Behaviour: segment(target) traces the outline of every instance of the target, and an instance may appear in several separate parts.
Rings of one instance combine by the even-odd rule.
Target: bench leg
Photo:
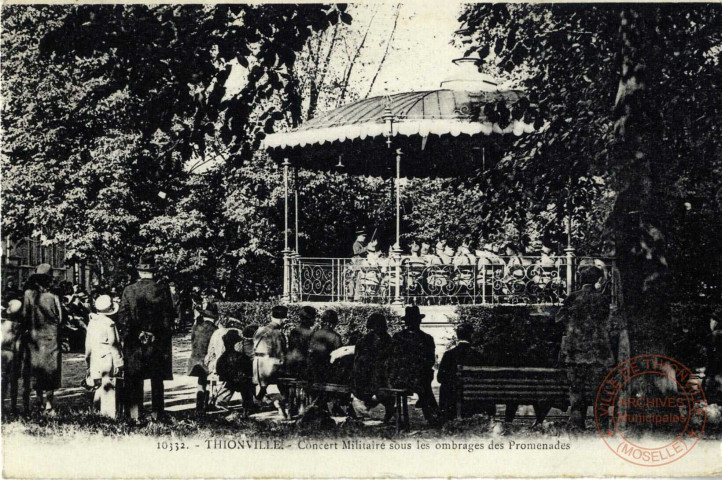
[[[401,396],[397,395],[395,404],[396,410],[396,431],[397,435],[400,431],[401,429],[402,417],[401,419],[402,413],[402,408],[401,404],[400,397]]]
[[[403,411],[404,429],[408,429],[410,425],[408,409],[408,397],[405,395],[400,395],[403,407]]]

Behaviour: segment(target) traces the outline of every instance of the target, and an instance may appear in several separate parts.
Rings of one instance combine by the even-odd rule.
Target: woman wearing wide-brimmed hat
[[[207,380],[209,371],[206,360],[212,336],[218,329],[217,322],[219,317],[216,303],[209,303],[205,310],[200,310],[200,314],[193,325],[191,335],[191,354],[189,359],[186,375],[198,377],[196,397],[196,407],[197,411],[204,411],[210,397],[207,391]]]
[[[94,302],[96,313],[90,313],[85,342],[86,361],[88,366],[88,379],[96,389],[93,402],[103,416],[116,417],[118,412],[116,385],[116,379],[122,376],[124,362],[121,350],[120,337],[115,323],[110,317],[118,312],[119,306],[109,295],[100,295]]]
[[[41,264],[36,269],[36,273],[30,276],[24,290],[22,315],[26,330],[21,346],[23,353],[23,368],[30,368],[30,372],[36,393],[38,405],[48,413],[54,413],[53,406],[54,390],[61,387],[61,366],[60,329],[63,318],[61,303],[58,296],[50,291],[53,285],[52,268],[50,264]],[[24,411],[29,412],[29,393],[26,388],[23,395]]]

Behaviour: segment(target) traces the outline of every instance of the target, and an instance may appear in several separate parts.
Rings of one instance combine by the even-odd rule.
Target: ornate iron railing
[[[591,257],[569,257],[545,258],[532,256],[500,257],[479,260],[474,257],[444,261],[438,257],[427,259],[404,256],[397,258],[365,259],[333,258],[306,258],[289,255],[287,260],[288,276],[288,300],[295,302],[358,302],[378,304],[388,304],[395,301],[423,305],[468,304],[520,304],[551,305],[558,304],[578,285],[577,278],[581,266],[594,264],[602,269],[604,277],[596,287],[612,292],[614,259]]]

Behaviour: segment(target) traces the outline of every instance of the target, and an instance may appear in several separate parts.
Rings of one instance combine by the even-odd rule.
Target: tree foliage
[[[720,245],[716,233],[720,220],[719,185],[721,164],[719,130],[722,101],[721,93],[722,11],[718,5],[646,5],[627,10],[645,21],[632,24],[619,5],[580,6],[576,5],[482,4],[467,7],[460,19],[463,28],[457,42],[466,47],[465,56],[475,59],[480,70],[506,79],[528,91],[528,100],[510,109],[498,104],[489,110],[502,125],[518,117],[546,127],[540,135],[519,138],[509,159],[518,175],[514,178],[533,191],[538,202],[564,205],[569,191],[579,188],[579,179],[600,178],[608,188],[601,188],[588,199],[591,206],[614,195],[605,216],[606,234],[598,233],[599,242],[606,240],[610,251],[616,251],[631,276],[625,284],[632,300],[641,297],[655,280],[664,276],[670,264],[679,281],[666,292],[680,294],[683,276],[699,275],[706,258],[708,276],[714,273],[709,259],[717,257]],[[696,269],[688,267],[696,261]]]
[[[350,19],[342,5],[118,6],[3,6],[4,185],[3,224],[5,233],[39,236],[49,242],[64,241],[74,255],[107,262],[108,271],[125,266],[145,250],[162,254],[168,273],[214,276],[218,255],[228,248],[220,242],[227,230],[220,218],[229,172],[251,160],[261,141],[289,107],[290,72],[299,52],[313,33]],[[225,159],[223,166],[197,179],[184,167],[190,162],[211,156]],[[236,69],[237,88],[229,94],[229,76]]]

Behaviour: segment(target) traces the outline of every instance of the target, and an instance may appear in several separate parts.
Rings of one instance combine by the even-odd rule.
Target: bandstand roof
[[[517,120],[502,128],[488,119],[484,113],[484,106],[502,101],[513,106],[524,94],[518,91],[477,91],[439,89],[368,98],[321,114],[294,130],[270,134],[264,140],[264,144],[273,158],[278,161],[288,158],[294,166],[326,171],[333,170],[354,174],[386,177],[395,175],[395,151],[400,148],[403,153],[402,177],[447,177],[473,174],[485,161],[490,165],[517,136],[535,131],[533,125]],[[391,151],[386,142],[389,130],[386,118],[393,117]],[[487,138],[496,133],[494,140]]]

